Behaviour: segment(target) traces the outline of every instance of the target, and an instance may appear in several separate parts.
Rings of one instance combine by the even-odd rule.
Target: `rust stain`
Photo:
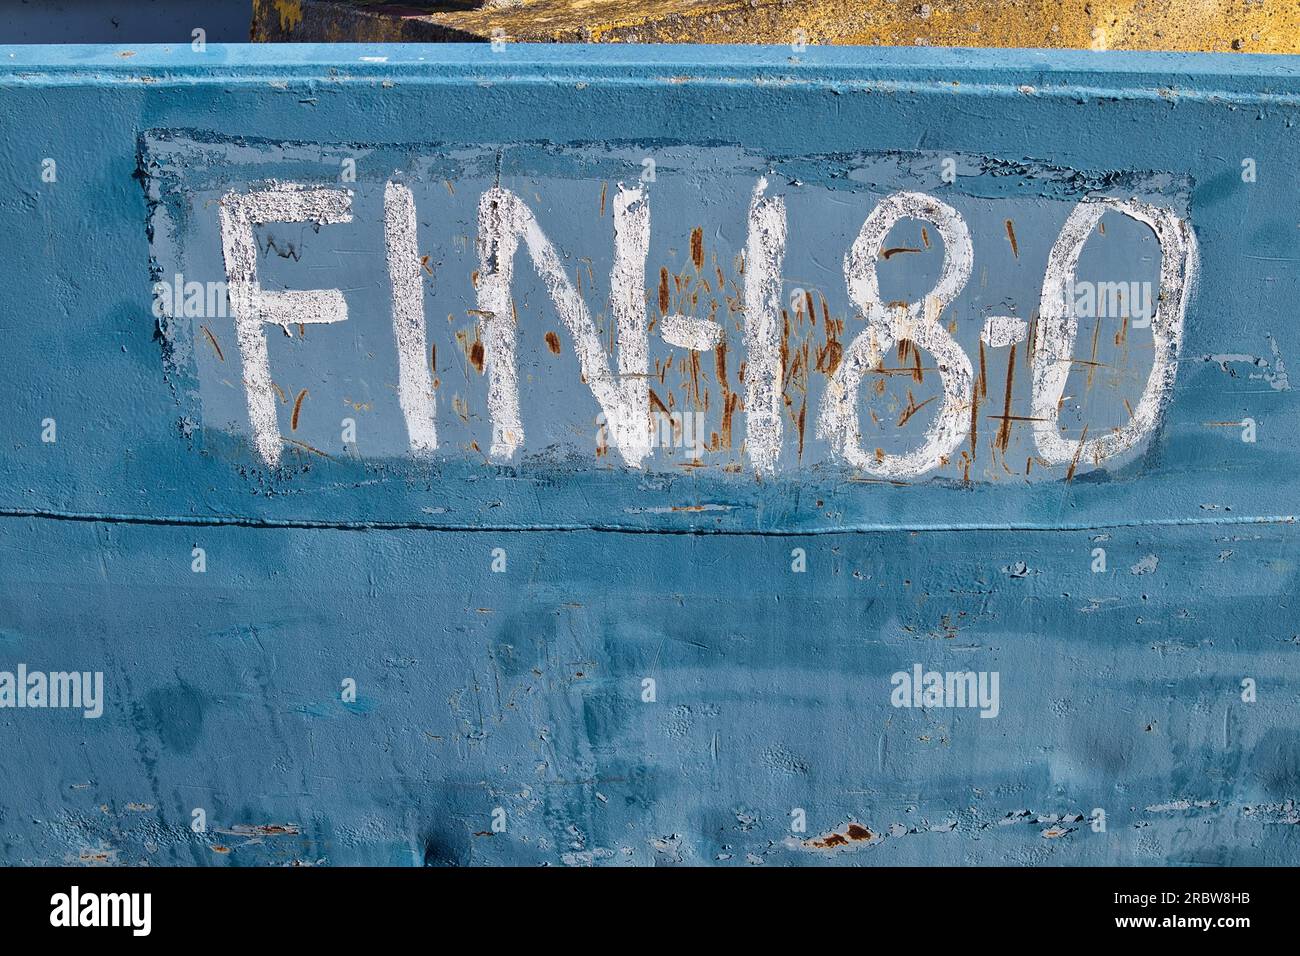
[[[223,362],[225,361],[223,352],[216,338],[206,325],[200,325],[201,328],[213,348],[218,359]]]
[[[896,427],[902,428],[915,413],[933,401],[939,396],[933,396],[917,405],[909,388],[907,395],[908,395],[908,404],[897,422]]]
[[[298,426],[299,418],[302,404],[308,394],[308,389],[303,388],[296,397],[293,407],[291,418],[291,430],[296,431]]]
[[[841,344],[837,340],[832,338],[827,341],[825,345],[818,353],[815,367],[817,371],[829,377],[834,375],[842,359],[843,351]]]
[[[844,832],[832,832],[819,838],[814,838],[803,841],[804,846],[820,849],[834,849],[849,846],[853,843],[866,842],[873,840],[876,836],[870,829],[857,823],[849,823]]]
[[[483,344],[480,339],[476,339],[471,345],[469,352],[469,360],[476,370],[481,374],[484,372],[484,366],[485,352]]]
[[[732,392],[728,396],[722,412],[722,428],[721,439],[722,447],[729,449],[733,446],[732,430],[734,413],[740,406],[740,394]]]
[[[914,247],[892,247],[884,250],[881,254],[881,259],[888,260],[897,254],[916,253],[920,253],[924,250]]]
[[[807,396],[806,392],[797,417],[798,446],[797,449],[797,460],[801,462],[804,449],[807,405]]]
[[[1065,481],[1071,482],[1074,475],[1083,449],[1085,444],[1088,428],[1087,424],[1085,423],[1075,454],[1066,474]]]
[[[326,459],[332,460],[332,456],[304,442],[284,436],[281,436],[282,441],[296,446]]]
[[[690,238],[691,250],[691,258],[697,272],[702,271],[704,263],[703,232],[703,228],[697,226],[692,230]]]
[[[689,360],[690,379],[688,392],[691,396],[694,406],[697,410],[701,408],[700,372],[701,368],[700,363],[699,353],[691,350]]]
[[[970,447],[970,459],[972,464],[977,457],[978,413],[981,401],[986,395],[986,359],[985,346],[982,339],[979,344],[979,375],[972,392],[969,441]]]
[[[817,353],[816,370],[828,376],[833,376],[842,360],[843,349],[838,339],[839,327],[838,323],[831,318],[828,305],[824,296],[821,296],[823,327],[825,335],[825,346]],[[811,310],[811,294],[809,297]]]
[[[658,301],[660,312],[665,315],[668,313],[670,304],[669,289],[669,274],[666,267],[661,267],[660,274],[660,279],[658,291]]]
[[[987,398],[986,352],[984,342],[981,340],[979,344],[979,354],[980,370],[978,382],[978,391],[981,398]]]
[[[556,332],[552,331],[547,331],[544,337],[548,348],[553,354],[558,355],[561,353],[561,342]]]
[[[1018,244],[1012,219],[1006,219],[1005,224],[1006,232],[1014,257],[1018,259]]]
[[[1089,390],[1092,386],[1096,369],[1100,364],[1098,361],[1098,353],[1099,335],[1101,327],[1101,319],[1099,317],[1095,319],[1091,347],[1090,359],[1085,379],[1085,388]]]
[[[1016,350],[1013,348],[1008,351],[1008,367],[1006,379],[1003,415],[997,438],[997,447],[1005,454],[1009,444],[1011,421],[1011,408],[1015,367]]]

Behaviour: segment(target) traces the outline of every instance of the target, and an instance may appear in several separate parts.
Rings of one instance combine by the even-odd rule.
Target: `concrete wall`
[[[0,49],[4,374],[0,469],[0,855],[6,863],[352,864],[1297,863],[1298,843],[1295,394],[1286,369],[1297,353],[1296,62],[1276,58],[924,50],[467,47],[229,47]],[[36,707],[31,673],[102,673],[103,699],[79,707]],[[917,672],[975,674],[978,707],[907,686]],[[1053,304],[1069,278],[1074,312]]]
[[[523,0],[384,3],[367,0],[253,0],[253,38],[260,41],[337,42],[486,41],[496,36],[524,42],[572,42],[735,44],[739,43],[997,47],[1300,53],[1300,8],[1286,0],[943,0],[922,3],[879,0]]]

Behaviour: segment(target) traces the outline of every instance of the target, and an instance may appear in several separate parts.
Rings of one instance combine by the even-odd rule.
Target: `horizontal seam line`
[[[834,526],[803,529],[775,528],[710,528],[650,527],[614,524],[474,525],[440,524],[416,521],[334,521],[310,519],[277,519],[242,516],[162,516],[82,513],[48,510],[0,508],[0,518],[33,519],[92,523],[187,527],[243,527],[263,529],[361,531],[410,531],[492,533],[549,532],[553,533],[670,534],[796,537],[832,534],[840,535],[926,532],[939,533],[970,532],[1078,532],[1133,528],[1186,527],[1224,527],[1265,524],[1294,524],[1297,519],[1291,515],[1270,516],[1196,517],[1042,525],[1009,523],[976,523],[960,525],[884,525]]]

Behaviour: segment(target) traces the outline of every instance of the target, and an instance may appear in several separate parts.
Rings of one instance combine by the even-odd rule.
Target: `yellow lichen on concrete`
[[[413,5],[393,6],[330,0],[274,0],[274,11],[268,10],[268,0],[256,0],[254,20],[254,39],[386,41],[502,38],[526,42],[617,42],[911,45],[1300,53],[1300,4],[1292,0],[898,0],[529,0],[499,2],[471,9]]]
[[[303,22],[302,0],[253,0],[253,20],[256,24],[261,18],[273,12],[278,19],[278,25],[281,30],[291,31],[297,28]]]
[[[925,3],[876,3],[871,25],[836,42],[896,45],[918,44],[964,46],[1300,53],[1300,4],[1244,0],[1016,0],[1006,3],[990,3],[983,0]]]

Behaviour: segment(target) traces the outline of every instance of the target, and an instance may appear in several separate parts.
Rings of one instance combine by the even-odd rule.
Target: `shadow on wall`
[[[0,43],[189,43],[195,29],[204,29],[207,42],[245,42],[249,41],[252,0],[0,0]]]

